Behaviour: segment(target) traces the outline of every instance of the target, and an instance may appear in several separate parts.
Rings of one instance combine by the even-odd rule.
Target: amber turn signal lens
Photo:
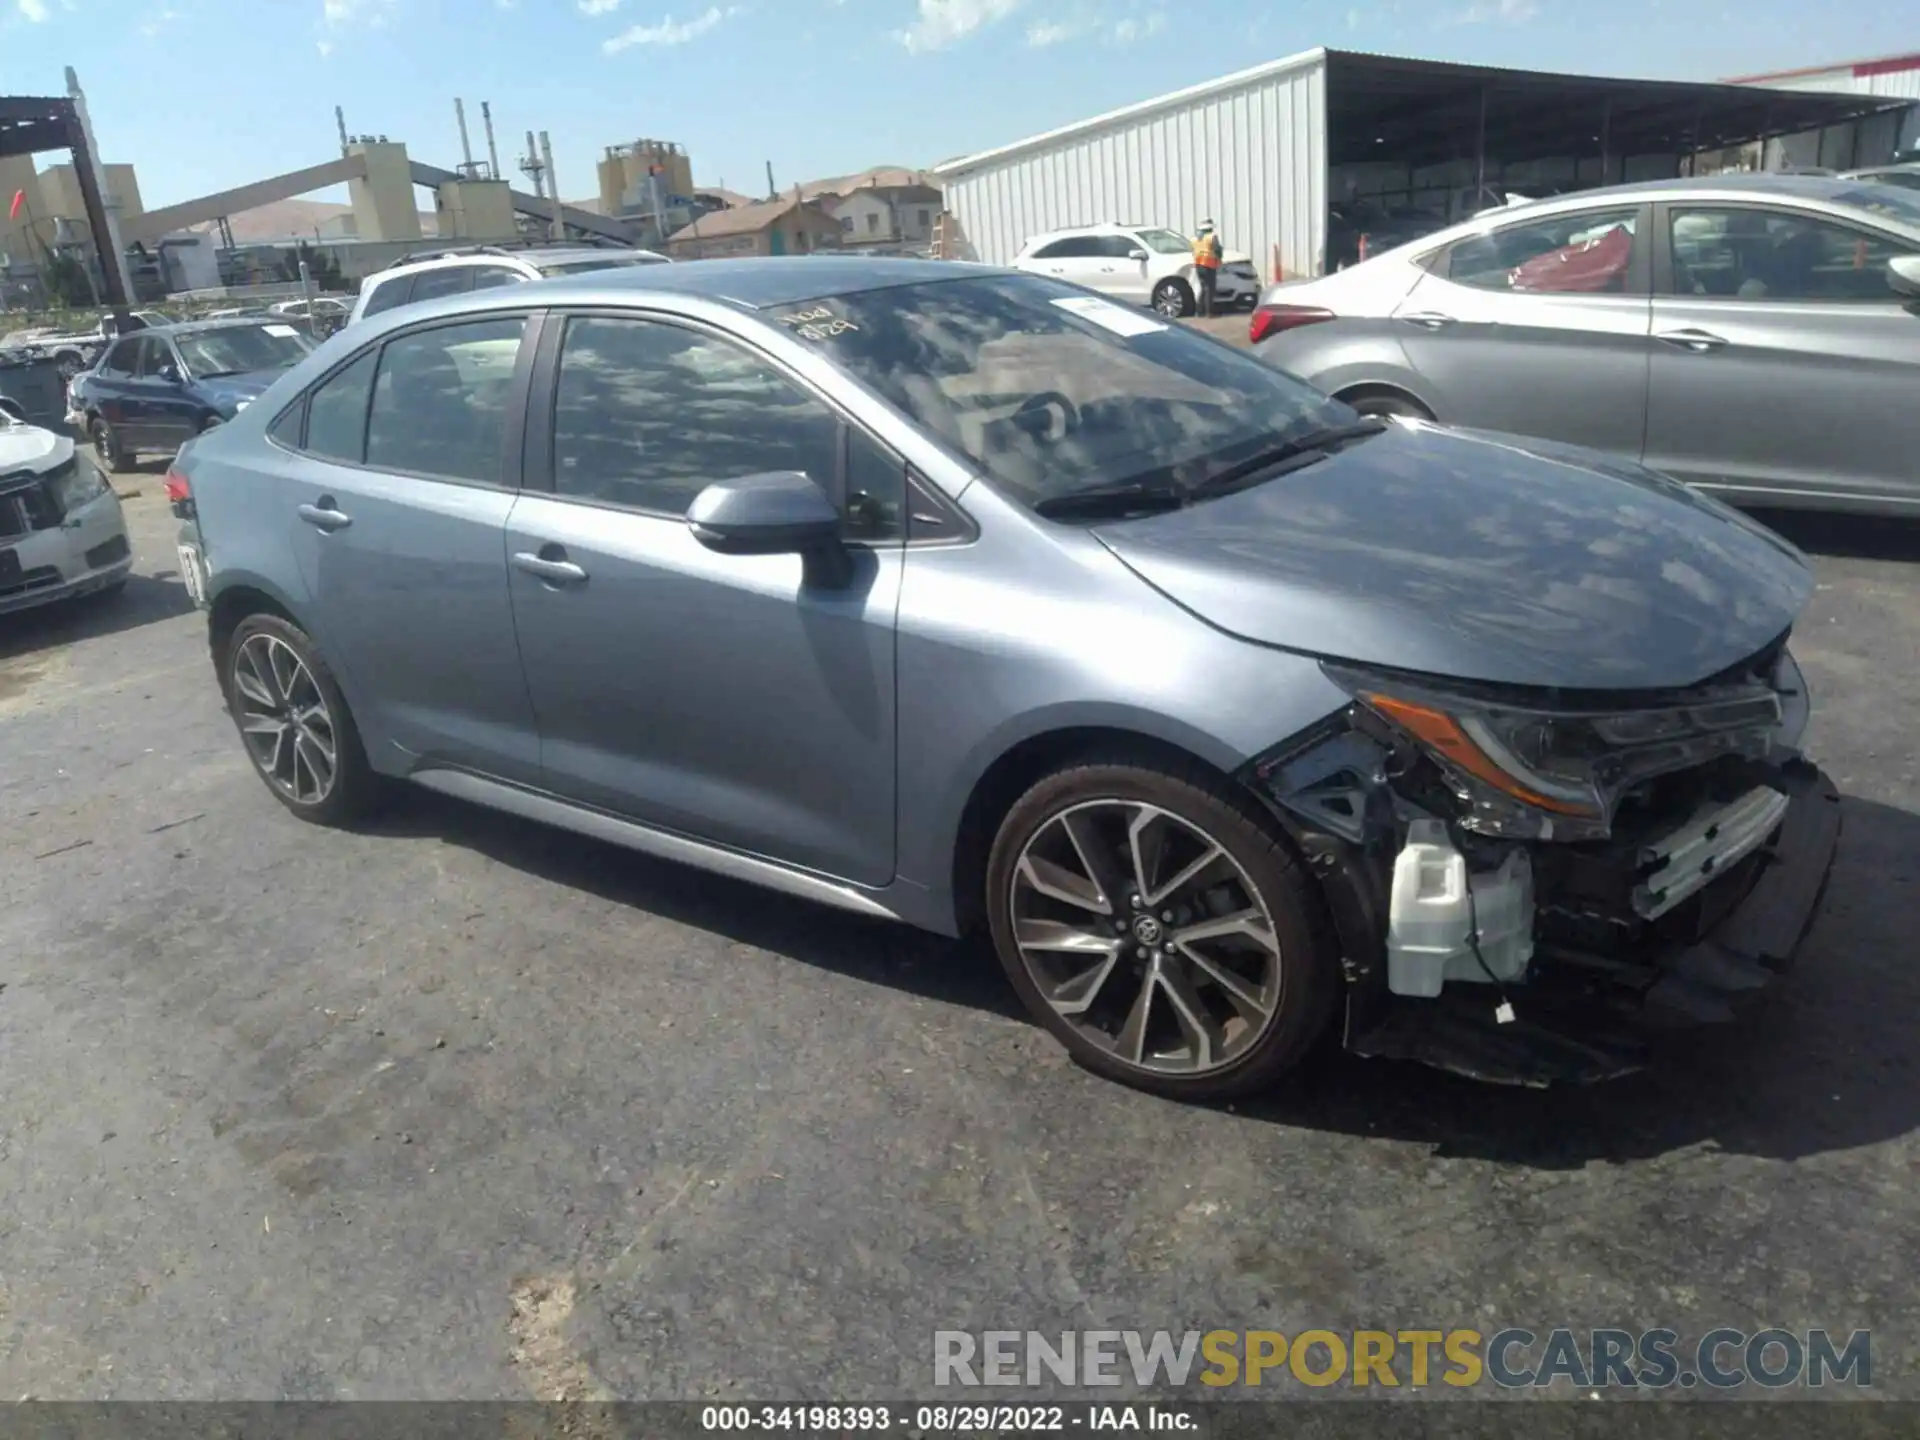
[[[1367,704],[1464,771],[1497,790],[1538,809],[1569,816],[1592,816],[1592,807],[1551,797],[1530,789],[1494,762],[1461,728],[1451,716],[1442,711],[1383,694],[1369,692],[1361,697]]]

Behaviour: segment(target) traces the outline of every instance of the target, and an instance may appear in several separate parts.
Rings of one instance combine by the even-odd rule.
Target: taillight
[[[164,491],[170,504],[178,504],[191,499],[191,488],[188,478],[180,470],[169,468],[164,480]]]
[[[1332,320],[1336,317],[1332,311],[1318,307],[1287,305],[1260,305],[1254,312],[1250,321],[1249,343],[1256,344],[1273,335],[1306,325]]]

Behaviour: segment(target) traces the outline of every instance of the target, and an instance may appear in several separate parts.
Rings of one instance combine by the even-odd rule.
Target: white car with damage
[[[0,614],[123,587],[132,566],[131,544],[119,499],[99,471],[68,437],[26,422],[15,407],[0,401]]]

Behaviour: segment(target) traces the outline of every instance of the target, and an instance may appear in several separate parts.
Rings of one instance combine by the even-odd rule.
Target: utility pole
[[[769,159],[766,163],[767,189],[767,199],[773,200],[778,198],[779,193],[775,182],[773,168]]]

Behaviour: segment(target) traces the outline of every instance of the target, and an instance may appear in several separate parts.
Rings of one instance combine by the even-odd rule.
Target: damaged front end
[[[1838,792],[1798,749],[1809,711],[1805,685],[1782,636],[1741,665],[1685,691],[1650,693],[1530,692],[1326,663],[1325,671],[1354,701],[1318,729],[1252,762],[1244,778],[1284,821],[1322,883],[1341,945],[1347,985],[1346,1046],[1359,1054],[1416,1060],[1491,1081],[1531,1085],[1610,1078],[1641,1067],[1654,1029],[1724,1020],[1786,965],[1817,908],[1838,840]]]

